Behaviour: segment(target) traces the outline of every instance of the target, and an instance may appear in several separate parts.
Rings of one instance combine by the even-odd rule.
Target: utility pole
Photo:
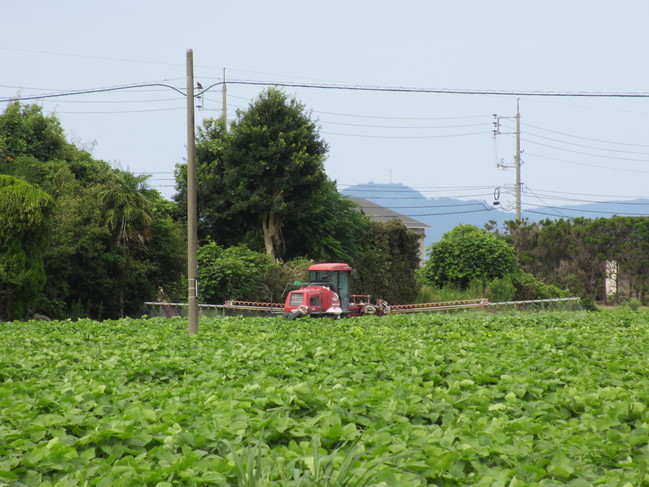
[[[223,74],[222,97],[222,117],[223,123],[226,131],[227,133],[227,92],[225,72],[225,68],[223,68]]]
[[[521,194],[522,190],[521,173],[521,167],[522,163],[521,158],[520,135],[521,134],[520,125],[520,110],[519,105],[520,99],[517,99],[517,110],[515,116],[505,117],[500,117],[494,114],[495,121],[494,124],[493,136],[505,134],[515,135],[516,145],[513,166],[497,163],[497,167],[500,169],[505,169],[514,167],[516,171],[516,181],[514,190],[515,194],[515,216],[517,220],[521,220]],[[516,125],[515,132],[500,132],[500,119],[511,119],[513,118],[516,120]]]
[[[515,209],[516,221],[521,219],[521,164],[520,133],[520,116],[519,103],[520,99],[517,99],[516,126],[516,148],[515,157],[516,179],[515,195],[516,199],[516,204]]]
[[[187,89],[187,212],[188,250],[188,332],[190,336],[198,333],[198,272],[197,253],[198,249],[197,240],[197,211],[195,149],[194,81],[193,70],[193,51],[189,48],[186,53]]]

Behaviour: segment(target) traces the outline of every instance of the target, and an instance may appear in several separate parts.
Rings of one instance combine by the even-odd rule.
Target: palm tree
[[[153,206],[152,193],[148,186],[149,175],[137,175],[127,171],[114,171],[113,177],[99,194],[99,198],[104,210],[103,215],[104,222],[113,234],[122,259],[119,271],[118,290],[120,317],[124,317],[124,305],[127,279],[134,263],[133,256],[136,250],[145,249],[152,236],[151,230],[153,221],[152,214]]]

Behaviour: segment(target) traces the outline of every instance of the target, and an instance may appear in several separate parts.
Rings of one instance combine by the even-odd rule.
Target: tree
[[[302,210],[300,203],[305,200],[326,181],[323,162],[327,151],[327,145],[319,136],[315,124],[305,113],[304,106],[294,99],[288,99],[281,91],[270,89],[260,95],[245,113],[240,113],[232,128],[232,139],[229,149],[230,166],[226,170],[224,179],[227,187],[239,193],[236,199],[231,199],[232,209],[256,217],[262,232],[265,250],[268,255],[275,257],[283,254],[284,244],[281,233],[287,217]]]
[[[0,240],[0,320],[9,320],[23,317],[37,301],[46,279],[44,267],[44,252],[47,240],[47,230],[51,213],[52,200],[46,193],[31,185],[14,177],[0,175]]]
[[[465,290],[472,281],[480,280],[485,282],[513,274],[518,268],[515,250],[504,241],[493,234],[472,225],[459,225],[443,236],[441,240],[433,244],[428,250],[428,259],[421,271],[422,278],[437,286],[453,285]]]
[[[319,136],[316,125],[310,118],[302,104],[274,88],[263,92],[246,111],[239,111],[228,133],[222,122],[207,120],[198,132],[196,153],[198,181],[199,237],[212,239],[219,244],[226,246],[243,243],[256,250],[263,250],[273,258],[288,259],[301,255],[326,258],[334,256],[347,257],[354,252],[355,240],[354,227],[361,221],[353,207],[338,194],[334,183],[327,178],[323,164],[327,151],[327,144]],[[185,200],[186,170],[182,165],[177,172],[177,201],[182,205]]]
[[[358,279],[353,282],[353,292],[360,294],[369,294],[375,299],[382,299],[393,304],[401,304],[412,303],[417,295],[417,286],[416,273],[420,265],[419,250],[421,235],[410,230],[399,220],[394,219],[386,222],[369,221],[363,236],[363,243],[361,251],[353,263],[358,273]]]
[[[152,236],[151,232],[153,220],[151,213],[153,206],[150,192],[147,185],[148,175],[135,175],[129,172],[121,171],[116,171],[111,181],[99,194],[99,198],[104,207],[104,222],[112,232],[121,257],[117,274],[117,292],[119,299],[119,308],[120,317],[124,317],[124,304],[127,282],[131,276],[128,274],[139,264],[134,258],[134,253],[139,249],[145,249]]]
[[[119,191],[117,180],[129,177],[103,161],[94,159],[89,153],[68,142],[58,120],[53,116],[45,116],[40,107],[11,103],[0,117],[0,173],[18,177],[48,193],[52,199],[49,233],[43,256],[47,283],[34,306],[38,311],[54,318],[78,317],[111,318],[127,313],[138,313],[144,300],[155,300],[159,286],[175,296],[184,271],[184,252],[182,226],[171,219],[174,204],[163,199],[157,191],[144,191],[151,203],[147,211],[151,216],[148,230],[144,231],[137,224],[138,217],[132,213],[120,214],[124,206],[117,200],[109,202],[108,193]],[[130,257],[128,279],[119,284],[125,257]],[[127,239],[129,243],[129,255],[124,254],[123,243]],[[146,247],[135,243],[146,239]],[[121,227],[122,215],[126,226]]]

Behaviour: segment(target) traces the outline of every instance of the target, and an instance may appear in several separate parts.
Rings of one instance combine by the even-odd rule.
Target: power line
[[[300,88],[351,91],[383,92],[402,93],[443,94],[474,95],[524,96],[539,97],[583,97],[606,98],[649,98],[649,93],[635,92],[567,92],[500,90],[470,89],[450,89],[403,87],[388,87],[355,85],[298,83],[275,81],[233,80],[228,80],[228,84],[260,86],[270,86]],[[213,84],[204,89],[201,94],[216,86],[223,84],[223,80]]]
[[[569,212],[584,213],[603,214],[607,215],[630,216],[649,216],[645,213],[638,212],[632,213],[609,211],[595,210],[591,210],[580,208],[556,207],[552,206],[539,207],[543,209],[548,209],[565,212]],[[535,213],[535,210],[525,210],[526,212]]]
[[[605,143],[609,144],[622,145],[642,147],[649,147],[649,144],[623,143],[625,142],[610,141],[599,139],[580,136],[552,130],[545,128],[529,124],[523,124],[524,126],[528,126],[536,129],[560,135],[591,141]]]
[[[392,129],[406,129],[427,130],[438,129],[461,128],[481,126],[485,126],[485,123],[466,124],[458,125],[434,126],[415,126],[411,125],[407,126],[392,126],[368,124],[356,124],[352,123],[340,122],[327,121],[319,120],[320,123],[327,125],[337,125],[355,127],[369,128]]]
[[[559,143],[573,146],[603,151],[619,153],[630,154],[649,155],[649,152],[629,151],[617,149],[611,149],[607,148],[590,146],[582,144],[568,142],[528,132],[525,133],[528,135],[546,140],[548,140]],[[602,157],[607,157],[605,156],[599,156]]]
[[[490,134],[490,131],[484,131],[464,133],[457,134],[435,135],[409,136],[374,135],[354,134],[333,132],[321,131],[322,134],[327,135],[333,135],[351,137],[371,138],[386,139],[427,139],[444,138],[459,137]]]
[[[543,196],[545,198],[560,201],[567,201],[583,203],[602,204],[610,205],[612,204],[616,205],[639,206],[649,206],[649,202],[625,201],[607,201],[587,199],[566,197],[564,196],[554,196],[550,194],[546,194],[532,191],[529,192],[541,200],[540,196]],[[637,199],[643,199],[642,197]]]
[[[542,159],[546,159],[564,163],[568,164],[584,166],[588,167],[608,170],[612,170],[624,172],[639,173],[648,173],[649,170],[633,169],[624,168],[620,167],[604,166],[600,165],[574,161],[570,161],[562,159],[525,152],[526,156],[530,156]]]
[[[267,86],[348,91],[395,93],[444,94],[471,95],[521,96],[540,97],[582,97],[605,98],[649,98],[649,93],[635,92],[563,92],[541,91],[496,90],[474,89],[448,89],[405,87],[389,87],[354,85],[303,83],[298,83],[278,81],[228,80],[227,84],[236,85]],[[42,95],[35,95],[0,99],[0,102],[30,100],[79,95],[114,91],[146,87],[167,87],[186,97],[184,92],[174,86],[163,83],[140,83],[113,87],[71,91]],[[225,81],[219,81],[210,85],[197,93],[197,97],[217,86],[224,85]]]
[[[163,87],[171,89],[184,96],[187,96],[183,91],[171,85],[165,83],[156,82],[152,83],[145,83],[124,85],[104,88],[98,88],[54,93],[37,95],[19,96],[4,98],[0,98],[0,102],[8,102],[34,100],[82,95],[89,94],[110,92],[149,87]]]
[[[491,117],[491,114],[487,115],[460,116],[452,117],[402,117],[380,116],[371,115],[349,114],[336,112],[318,111],[314,111],[314,113],[347,117],[376,119],[395,120],[407,120],[411,121],[418,120],[428,121],[433,120],[451,120],[470,119]]]
[[[125,62],[143,64],[151,64],[175,66],[181,66],[177,63],[165,62],[160,62],[148,60],[141,60],[109,57],[74,54],[49,51],[45,51],[21,48],[9,48],[0,46],[0,50],[20,52],[40,54],[50,55],[71,57],[89,59],[104,60],[120,62]]]
[[[134,110],[103,111],[58,111],[55,113],[64,114],[82,114],[86,115],[105,114],[114,114],[137,113],[159,112],[164,111],[175,111],[187,109],[184,107],[174,107],[172,108],[146,109]]]
[[[614,156],[596,154],[585,152],[564,148],[559,147],[530,140],[526,138],[522,138],[525,142],[537,145],[544,147],[562,151],[567,152],[573,153],[581,155],[585,155],[591,157],[596,157],[609,159],[613,159],[622,161],[641,162],[649,162],[649,159],[628,158],[624,157],[612,157]]]
[[[417,217],[422,217],[444,216],[461,214],[476,213],[498,211],[494,208],[482,207],[484,208],[477,210],[472,210],[449,212],[434,213],[418,214],[398,214],[401,216],[405,216],[416,219]],[[389,214],[381,215],[377,215],[371,214],[372,218],[388,218],[390,219],[395,218],[395,214],[387,215]]]
[[[601,195],[589,193],[581,193],[567,192],[547,190],[542,189],[536,191],[541,191],[545,193],[556,194],[564,194],[574,196],[591,196],[598,197],[617,198],[621,198],[625,197],[643,199],[648,197],[646,196],[637,196],[605,195]]]

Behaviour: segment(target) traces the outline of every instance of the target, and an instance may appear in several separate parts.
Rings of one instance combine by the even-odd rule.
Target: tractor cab
[[[309,280],[303,288],[289,292],[284,307],[284,312],[287,318],[292,319],[309,314],[316,316],[337,316],[349,314],[350,293],[349,295],[350,277],[353,270],[348,264],[338,263],[313,264],[308,270],[309,274]]]
[[[316,264],[309,267],[309,283],[320,283],[324,285],[330,284],[332,290],[338,294],[343,312],[348,312],[350,296],[349,292],[350,282],[350,275],[353,270],[348,264],[332,263]]]

